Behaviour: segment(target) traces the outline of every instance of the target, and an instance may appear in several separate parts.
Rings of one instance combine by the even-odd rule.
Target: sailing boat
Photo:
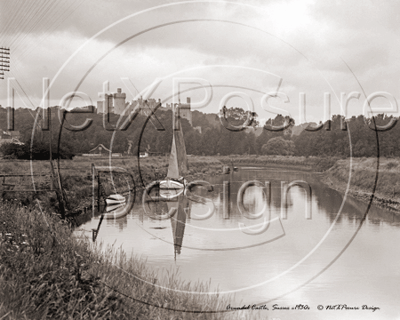
[[[168,179],[160,181],[160,196],[167,199],[172,199],[178,196],[183,193],[185,186],[185,184],[186,183],[166,178]]]
[[[178,196],[183,193],[186,184],[186,180],[181,176],[187,173],[188,169],[186,151],[184,140],[180,124],[179,109],[179,105],[175,104],[173,111],[173,137],[168,170],[167,176],[165,180],[160,181],[160,196],[167,199],[172,199]]]

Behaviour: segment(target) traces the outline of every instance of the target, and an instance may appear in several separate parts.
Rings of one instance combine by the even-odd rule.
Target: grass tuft
[[[209,285],[202,283],[187,283],[180,280],[178,273],[169,273],[166,277],[157,278],[156,274],[147,270],[144,261],[134,257],[129,257],[120,249],[112,246],[103,250],[101,245],[94,245],[86,237],[78,238],[73,236],[73,231],[55,214],[43,213],[37,208],[29,208],[0,201],[0,290],[0,319],[236,319],[242,318],[241,314],[236,312],[222,313],[188,313],[170,310],[174,309],[203,311],[224,310],[229,303],[229,297],[224,299],[214,294],[201,294],[187,293],[182,291],[208,292]],[[248,312],[253,320],[256,313]]]

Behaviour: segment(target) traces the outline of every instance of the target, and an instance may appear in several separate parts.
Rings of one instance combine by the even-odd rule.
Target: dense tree
[[[262,146],[261,150],[263,154],[268,155],[293,155],[295,147],[293,141],[285,139],[282,137],[277,137],[270,139],[266,144]]]
[[[394,118],[380,115],[368,120],[361,116],[344,120],[342,116],[336,115],[318,131],[305,130],[305,125],[298,126],[292,132],[293,124],[292,119],[278,115],[266,122],[260,135],[256,137],[253,130],[231,131],[224,127],[217,114],[204,114],[199,111],[192,112],[193,127],[186,119],[181,119],[181,129],[184,135],[187,153],[195,155],[266,154],[278,154],[304,156],[335,156],[346,157],[351,155],[359,157],[374,157],[378,155],[389,157],[400,156],[400,124],[396,124],[391,129],[376,132],[373,126],[382,126],[390,122]],[[24,146],[2,144],[0,151],[5,156],[27,159],[32,155],[37,158],[48,158],[50,151],[50,140],[54,157],[59,149],[61,157],[70,157],[75,154],[86,153],[100,143],[114,152],[126,153],[132,141],[131,155],[136,153],[140,143],[140,151],[147,151],[157,153],[170,153],[172,138],[172,111],[163,109],[156,112],[156,116],[149,119],[143,114],[139,114],[126,130],[109,131],[103,128],[103,115],[93,114],[67,114],[60,134],[61,124],[58,117],[58,107],[52,107],[51,131],[42,131],[39,127],[33,128],[37,111],[18,108],[15,112],[15,130],[20,131]],[[244,122],[249,113],[239,108],[225,109],[226,122],[239,128]],[[86,130],[70,131],[71,125],[81,125],[87,118],[92,118],[92,123]],[[5,108],[0,108],[0,130],[7,131],[7,116]],[[110,114],[108,127],[125,121],[126,117]],[[201,126],[201,133],[193,128]],[[42,126],[40,116],[38,123]]]

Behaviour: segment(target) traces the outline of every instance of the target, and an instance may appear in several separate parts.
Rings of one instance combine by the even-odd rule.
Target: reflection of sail
[[[169,219],[171,219],[171,223],[174,241],[174,253],[180,254],[182,245],[185,228],[186,220],[186,211],[190,210],[189,204],[189,200],[182,195],[179,197],[177,202],[167,202],[169,212],[173,208],[178,208],[174,215]]]
[[[186,174],[188,169],[187,162],[187,158],[186,153],[185,144],[181,127],[179,113],[179,108],[176,104],[173,111],[173,135],[172,146],[170,156],[167,178],[177,179],[181,177]]]

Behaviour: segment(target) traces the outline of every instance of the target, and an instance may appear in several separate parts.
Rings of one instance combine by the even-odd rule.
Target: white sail
[[[179,108],[180,107],[176,106],[173,111],[173,137],[168,169],[167,178],[174,179],[179,179],[188,172],[187,158],[185,144],[181,127],[179,115]]]

